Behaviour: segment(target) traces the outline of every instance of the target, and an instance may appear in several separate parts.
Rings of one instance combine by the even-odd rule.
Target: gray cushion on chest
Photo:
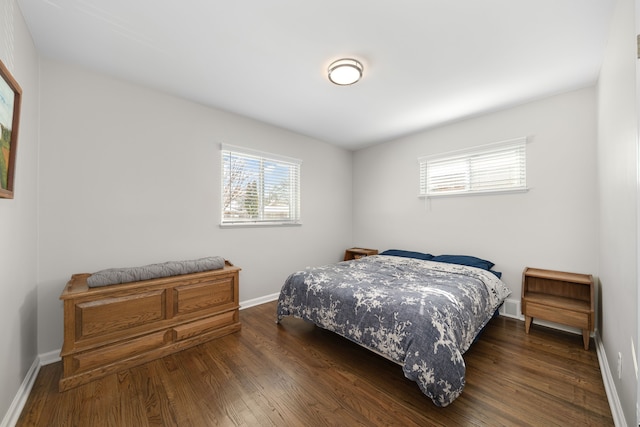
[[[224,258],[216,256],[193,260],[179,261],[173,261],[137,267],[123,268],[115,268],[102,270],[93,274],[87,278],[87,283],[89,287],[95,287],[146,280],[193,273],[219,269],[223,268],[225,264]]]

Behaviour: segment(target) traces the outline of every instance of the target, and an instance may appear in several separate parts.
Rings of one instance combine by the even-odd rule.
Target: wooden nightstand
[[[594,330],[594,281],[591,275],[539,269],[526,267],[523,272],[522,293],[522,312],[525,316],[525,330],[528,334],[533,318],[538,318],[582,329],[584,349],[589,349],[590,332]]]
[[[377,255],[379,251],[375,249],[359,248],[350,248],[345,251],[344,260],[345,261],[356,259],[360,259],[360,258],[372,255]]]

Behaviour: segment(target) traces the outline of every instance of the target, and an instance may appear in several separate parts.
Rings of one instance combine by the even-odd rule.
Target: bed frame
[[[223,269],[92,288],[87,285],[88,274],[73,274],[60,297],[64,305],[64,341],[61,353],[63,365],[63,373],[59,383],[59,390],[63,391],[119,371],[144,363],[240,330],[239,313],[239,268],[226,261]]]

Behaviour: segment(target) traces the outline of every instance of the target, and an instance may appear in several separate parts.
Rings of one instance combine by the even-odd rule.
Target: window
[[[222,194],[221,225],[287,225],[300,223],[300,160],[222,144],[221,150],[222,174]]]
[[[420,197],[432,197],[461,194],[472,194],[517,191],[526,191],[526,145],[527,139],[525,137],[478,147],[472,149],[419,158],[420,178]]]

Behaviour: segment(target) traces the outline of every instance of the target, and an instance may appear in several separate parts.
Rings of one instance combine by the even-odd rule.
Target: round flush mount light
[[[331,82],[338,85],[350,85],[355,83],[360,80],[363,74],[363,66],[358,60],[347,58],[345,59],[340,59],[333,62],[329,65],[328,72],[328,77]]]

